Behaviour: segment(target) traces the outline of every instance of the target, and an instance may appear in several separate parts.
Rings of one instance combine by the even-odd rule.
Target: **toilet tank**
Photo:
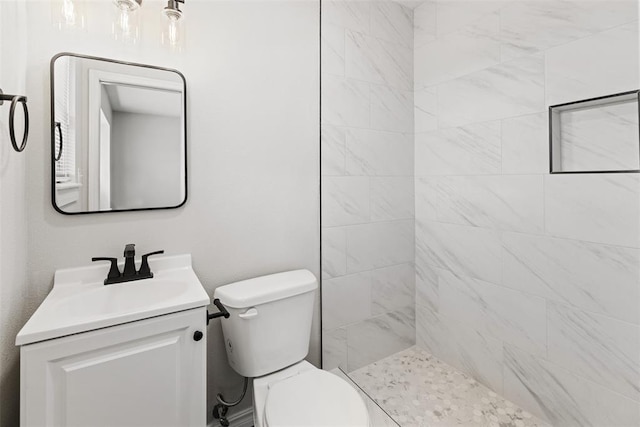
[[[214,291],[214,298],[218,298],[231,314],[227,319],[222,318],[222,325],[226,349],[230,366],[241,375],[247,377],[259,377],[279,370],[303,360],[308,353],[315,294],[318,285],[315,276],[307,270],[296,270],[246,280],[219,287]]]

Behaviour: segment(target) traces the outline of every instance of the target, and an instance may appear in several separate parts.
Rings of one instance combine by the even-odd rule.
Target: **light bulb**
[[[62,16],[64,24],[69,27],[75,26],[76,20],[76,13],[74,4],[72,0],[64,0],[62,7]]]
[[[171,49],[180,49],[181,39],[181,22],[182,12],[180,11],[178,2],[174,0],[169,0],[167,7],[164,7],[163,14],[167,19],[167,25],[162,35],[162,40],[163,44],[167,44]]]
[[[124,9],[120,11],[119,18],[119,26],[122,31],[123,35],[129,35],[131,30],[129,23],[130,20],[129,15],[129,11]]]
[[[85,29],[84,0],[56,0],[51,2],[52,22],[59,30],[70,30]]]
[[[169,22],[168,33],[169,39],[169,43],[173,46],[175,46],[178,42],[178,25],[177,20],[169,18]]]

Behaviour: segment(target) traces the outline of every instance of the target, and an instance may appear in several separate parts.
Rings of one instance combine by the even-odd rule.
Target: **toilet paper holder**
[[[209,320],[220,317],[229,318],[230,314],[226,308],[220,301],[217,297],[215,300],[214,298],[213,304],[217,307],[219,311],[211,314],[209,314],[207,310],[207,324],[209,324]]]

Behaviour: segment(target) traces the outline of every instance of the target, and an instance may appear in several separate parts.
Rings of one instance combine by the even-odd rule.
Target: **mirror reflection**
[[[185,80],[179,72],[163,68],[71,54],[59,54],[52,61],[52,139],[53,205],[59,212],[69,214],[148,209],[171,208],[181,206],[186,200],[186,185]]]

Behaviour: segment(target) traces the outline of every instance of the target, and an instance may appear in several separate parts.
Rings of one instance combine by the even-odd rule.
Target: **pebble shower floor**
[[[547,427],[549,424],[537,418],[479,383],[467,375],[442,362],[427,352],[417,347],[413,347],[352,372],[350,376],[364,391],[402,427],[484,426],[491,427]]]

